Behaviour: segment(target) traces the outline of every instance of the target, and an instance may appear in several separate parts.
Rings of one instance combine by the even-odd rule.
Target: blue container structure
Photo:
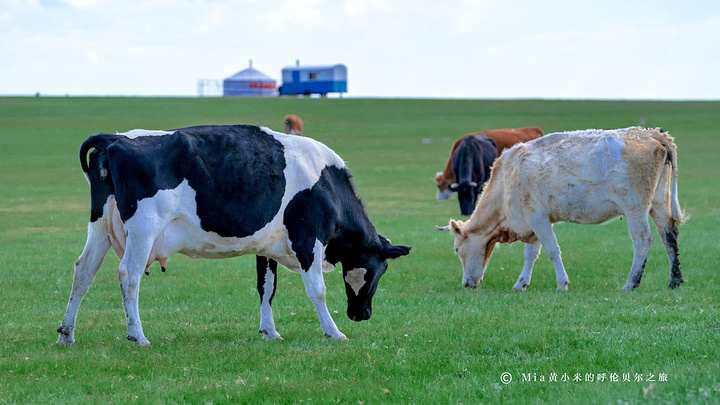
[[[286,67],[282,69],[282,79],[283,83],[279,90],[281,95],[304,95],[317,94],[324,95],[335,92],[340,93],[347,92],[347,67],[342,64],[338,64],[330,66],[298,66]]]

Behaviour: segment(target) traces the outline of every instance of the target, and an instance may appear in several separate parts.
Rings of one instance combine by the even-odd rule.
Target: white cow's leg
[[[125,253],[118,268],[117,273],[121,291],[128,330],[127,339],[133,341],[139,345],[149,345],[150,343],[145,337],[142,328],[138,307],[139,289],[142,273],[146,266],[152,247],[155,237],[150,238],[147,234],[140,234],[137,232],[129,231]]]
[[[561,257],[561,251],[559,246],[551,224],[547,218],[541,217],[533,217],[531,220],[530,226],[553,263],[556,272],[557,290],[560,291],[567,291],[569,282],[568,276],[564,268]]]
[[[647,212],[636,214],[626,215],[629,232],[633,242],[634,254],[631,270],[626,283],[623,288],[624,291],[630,291],[639,286],[642,277],[650,246],[653,239],[652,233],[648,221]]]
[[[542,246],[539,240],[525,245],[524,254],[524,258],[525,260],[523,269],[517,281],[512,289],[515,291],[524,291],[526,287],[530,284],[533,266],[540,253],[541,247]]]
[[[261,302],[260,325],[259,332],[263,334],[263,339],[282,339],[281,335],[276,330],[271,305],[275,293],[277,280],[277,261],[263,256],[256,256],[257,278],[257,287],[260,297]]]
[[[670,280],[669,289],[678,288],[683,281],[679,259],[678,241],[679,231],[677,227],[669,217],[668,209],[664,206],[659,209],[654,208],[650,213],[656,226],[658,232],[665,247],[671,267],[670,274]]]
[[[93,281],[111,245],[108,237],[101,232],[100,227],[100,220],[89,223],[88,230],[88,235],[84,250],[74,265],[74,278],[71,293],[65,314],[60,326],[57,330],[59,334],[56,344],[71,345],[74,343],[74,331],[77,314],[82,301]]]
[[[302,270],[302,276],[306,291],[308,296],[312,301],[319,319],[323,333],[327,337],[343,340],[347,339],[345,335],[339,331],[328,311],[326,304],[325,293],[325,286],[322,271],[322,267],[325,247],[317,240],[313,251],[314,259],[310,269],[306,271]]]

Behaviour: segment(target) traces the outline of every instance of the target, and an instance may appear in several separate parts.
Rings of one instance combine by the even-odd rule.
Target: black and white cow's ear
[[[391,245],[390,240],[379,234],[377,234],[382,244],[381,253],[384,258],[389,259],[394,259],[403,256],[408,255],[411,249],[411,247],[399,245],[395,246]]]
[[[447,187],[452,191],[456,192],[458,188],[458,183],[453,183]]]
[[[393,259],[410,254],[411,247],[407,246],[399,245],[391,245],[388,247],[383,246],[382,256],[388,259]]]

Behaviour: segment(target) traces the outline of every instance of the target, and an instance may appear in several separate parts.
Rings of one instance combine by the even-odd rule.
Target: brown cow
[[[303,122],[300,117],[294,114],[290,114],[285,116],[284,122],[285,128],[285,134],[297,135],[301,136],[303,129]]]
[[[448,187],[456,182],[456,176],[452,167],[452,158],[454,153],[461,141],[467,137],[484,134],[496,144],[498,157],[504,149],[509,148],[520,142],[525,142],[536,139],[544,135],[543,129],[536,127],[525,127],[527,128],[503,129],[493,129],[465,135],[459,139],[454,143],[448,160],[444,172],[438,172],[435,178],[437,185],[437,199],[441,201],[449,199],[453,191]]]

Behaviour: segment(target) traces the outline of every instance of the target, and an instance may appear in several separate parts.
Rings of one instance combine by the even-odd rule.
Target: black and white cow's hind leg
[[[72,345],[74,342],[74,329],[79,308],[83,299],[91,285],[111,245],[109,238],[101,232],[101,220],[89,223],[87,240],[82,253],[74,265],[74,278],[71,293],[65,314],[60,326],[56,331],[60,334],[55,344],[64,345]]]
[[[641,211],[639,212],[627,212],[626,217],[628,224],[628,229],[633,242],[634,254],[631,270],[626,283],[623,288],[624,291],[631,291],[640,285],[650,247],[653,240],[653,236],[649,225],[648,216],[648,211]]]
[[[140,346],[151,345],[144,335],[140,318],[138,304],[140,283],[143,272],[147,265],[154,242],[159,235],[172,218],[149,215],[141,215],[142,208],[138,208],[136,215],[125,223],[127,235],[126,249],[117,271],[118,280],[120,285],[128,331],[127,338]],[[144,210],[155,214],[160,210],[154,210],[150,207]],[[150,216],[154,220],[148,221],[146,216]]]
[[[339,331],[327,308],[326,302],[325,287],[322,269],[325,255],[325,248],[320,241],[316,241],[313,250],[313,261],[310,267],[307,271],[301,270],[303,280],[307,294],[314,306],[321,325],[322,330],[325,336],[335,339],[342,340],[348,339],[344,334]]]
[[[257,280],[257,287],[260,297],[261,304],[260,319],[260,325],[259,332],[263,334],[263,339],[267,340],[274,339],[282,340],[281,336],[276,330],[271,306],[275,293],[277,281],[277,261],[263,256],[256,256]]]

